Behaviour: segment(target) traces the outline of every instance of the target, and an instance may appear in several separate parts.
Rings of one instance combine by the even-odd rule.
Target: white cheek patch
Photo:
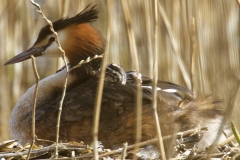
[[[52,42],[50,46],[47,47],[43,54],[43,57],[51,57],[49,58],[56,57],[61,57],[62,55],[61,50],[60,52],[59,47],[55,41],[53,42]],[[64,31],[59,31],[58,34],[58,38],[61,45],[62,46],[66,39],[66,32]],[[52,37],[54,37],[54,35],[52,34],[50,35],[48,35],[46,39],[48,40]]]
[[[46,49],[43,54],[43,57],[61,57],[62,53],[61,52],[58,48],[58,44],[57,46],[56,42],[52,42],[52,44],[46,48]]]

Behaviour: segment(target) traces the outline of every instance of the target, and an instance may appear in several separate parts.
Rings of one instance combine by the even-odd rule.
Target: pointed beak
[[[26,51],[19,54],[8,61],[3,65],[7,65],[12,64],[24,61],[31,58],[32,54],[35,58],[36,57],[43,55],[44,51],[47,48],[43,47],[38,47],[34,48],[34,47],[29,48],[31,49],[26,50]]]

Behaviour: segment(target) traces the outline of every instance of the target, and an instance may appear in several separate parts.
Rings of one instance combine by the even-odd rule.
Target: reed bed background
[[[159,49],[158,79],[173,82],[188,87],[192,89],[196,96],[200,96],[212,94],[224,100],[223,104],[226,109],[230,107],[229,105],[234,105],[234,109],[232,118],[240,131],[240,122],[239,118],[240,110],[240,95],[239,91],[236,98],[233,103],[233,93],[236,92],[236,85],[240,78],[240,57],[239,53],[240,49],[240,2],[235,0],[159,0],[159,9],[162,8],[166,15],[159,11],[158,20],[158,45]],[[10,139],[8,128],[9,118],[12,109],[19,98],[27,89],[35,83],[35,79],[31,63],[31,60],[9,66],[2,66],[6,61],[14,56],[30,47],[36,39],[39,31],[46,23],[36,11],[36,9],[29,1],[7,0],[0,0],[0,34],[1,38],[0,45],[0,136],[0,142],[5,140]],[[111,22],[111,36],[108,63],[117,63],[124,67],[125,70],[134,70],[134,62],[138,61],[140,66],[140,71],[143,75],[153,77],[154,25],[154,16],[153,1],[139,0],[126,1],[127,7],[130,12],[135,41],[137,49],[138,59],[131,59],[130,49],[128,41],[127,28],[120,0],[111,0],[110,14]],[[102,0],[92,0],[91,2],[87,0],[34,0],[40,4],[44,13],[49,19],[53,21],[66,16],[72,16],[78,13],[90,3],[97,4],[100,12],[98,20],[92,24],[100,30],[105,38],[107,30],[106,21],[106,1]],[[62,60],[38,58],[37,63],[38,69],[41,79],[52,74],[63,65]],[[179,64],[180,59],[183,63],[186,73],[184,73]],[[168,19],[169,25],[168,27],[162,17]]]

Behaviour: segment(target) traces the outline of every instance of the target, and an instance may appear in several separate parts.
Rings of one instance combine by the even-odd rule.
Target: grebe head
[[[85,9],[75,16],[70,18],[63,18],[53,22],[53,26],[54,30],[58,33],[58,38],[62,47],[65,51],[66,56],[70,64],[70,67],[72,67],[79,63],[82,60],[84,60],[89,57],[93,57],[95,55],[99,55],[103,53],[105,44],[102,36],[99,31],[94,28],[90,23],[94,21],[98,18],[98,11],[95,6],[90,7],[89,4]],[[55,37],[51,30],[49,25],[47,25],[41,29],[38,36],[36,41],[31,48],[19,54],[8,61],[4,65],[12,64],[20,62],[29,59],[32,55],[35,57],[43,56],[44,57],[61,57],[62,54],[58,47],[57,43],[53,41],[55,41]]]

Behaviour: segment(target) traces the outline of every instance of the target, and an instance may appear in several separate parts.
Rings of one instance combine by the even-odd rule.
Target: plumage
[[[54,22],[53,23],[53,27],[55,31],[59,31],[68,27],[68,26],[82,24],[86,23],[93,22],[98,18],[97,13],[98,15],[98,11],[95,4],[94,6],[88,5],[85,9],[75,16],[70,18],[66,17],[67,18],[62,18]],[[52,34],[51,30],[49,25],[47,25],[41,29],[39,33],[39,35],[35,43],[36,44],[40,42],[47,37],[47,36]]]
[[[155,122],[151,105],[152,101],[152,80],[135,71],[127,71],[115,64],[109,64],[105,74],[101,112],[99,126],[99,139],[105,147],[119,147],[126,141],[130,144],[135,143],[136,105],[137,86],[142,84],[142,140],[147,140],[155,137],[156,133]],[[64,101],[60,129],[60,140],[65,141],[83,141],[86,143],[91,143],[92,139],[91,133],[92,127],[94,105],[99,78],[101,59],[100,57],[72,71],[69,76],[66,95]],[[208,120],[212,122],[211,124],[220,124],[220,119],[224,116],[216,100],[208,97],[201,99],[195,98],[191,91],[184,87],[170,82],[158,81],[157,87],[158,93],[158,109],[163,135],[173,134],[177,125],[180,131],[201,126],[208,125]],[[53,23],[54,28],[58,31],[60,41],[68,59],[70,68],[88,57],[92,57],[103,53],[105,44],[100,32],[88,23],[96,20],[98,11],[93,7],[89,6],[72,18],[61,19]],[[39,138],[51,140],[55,140],[55,134],[57,114],[66,73],[66,67],[56,73],[40,81],[38,95],[36,111],[36,134]],[[31,113],[35,84],[20,98],[13,110],[10,121],[10,131],[13,139],[18,139],[23,144],[31,141]],[[31,48],[8,61],[4,65],[20,62],[30,58],[30,56],[60,57],[61,53],[53,40],[55,40],[47,25],[41,30],[35,43]],[[201,147],[207,147],[202,142]]]

